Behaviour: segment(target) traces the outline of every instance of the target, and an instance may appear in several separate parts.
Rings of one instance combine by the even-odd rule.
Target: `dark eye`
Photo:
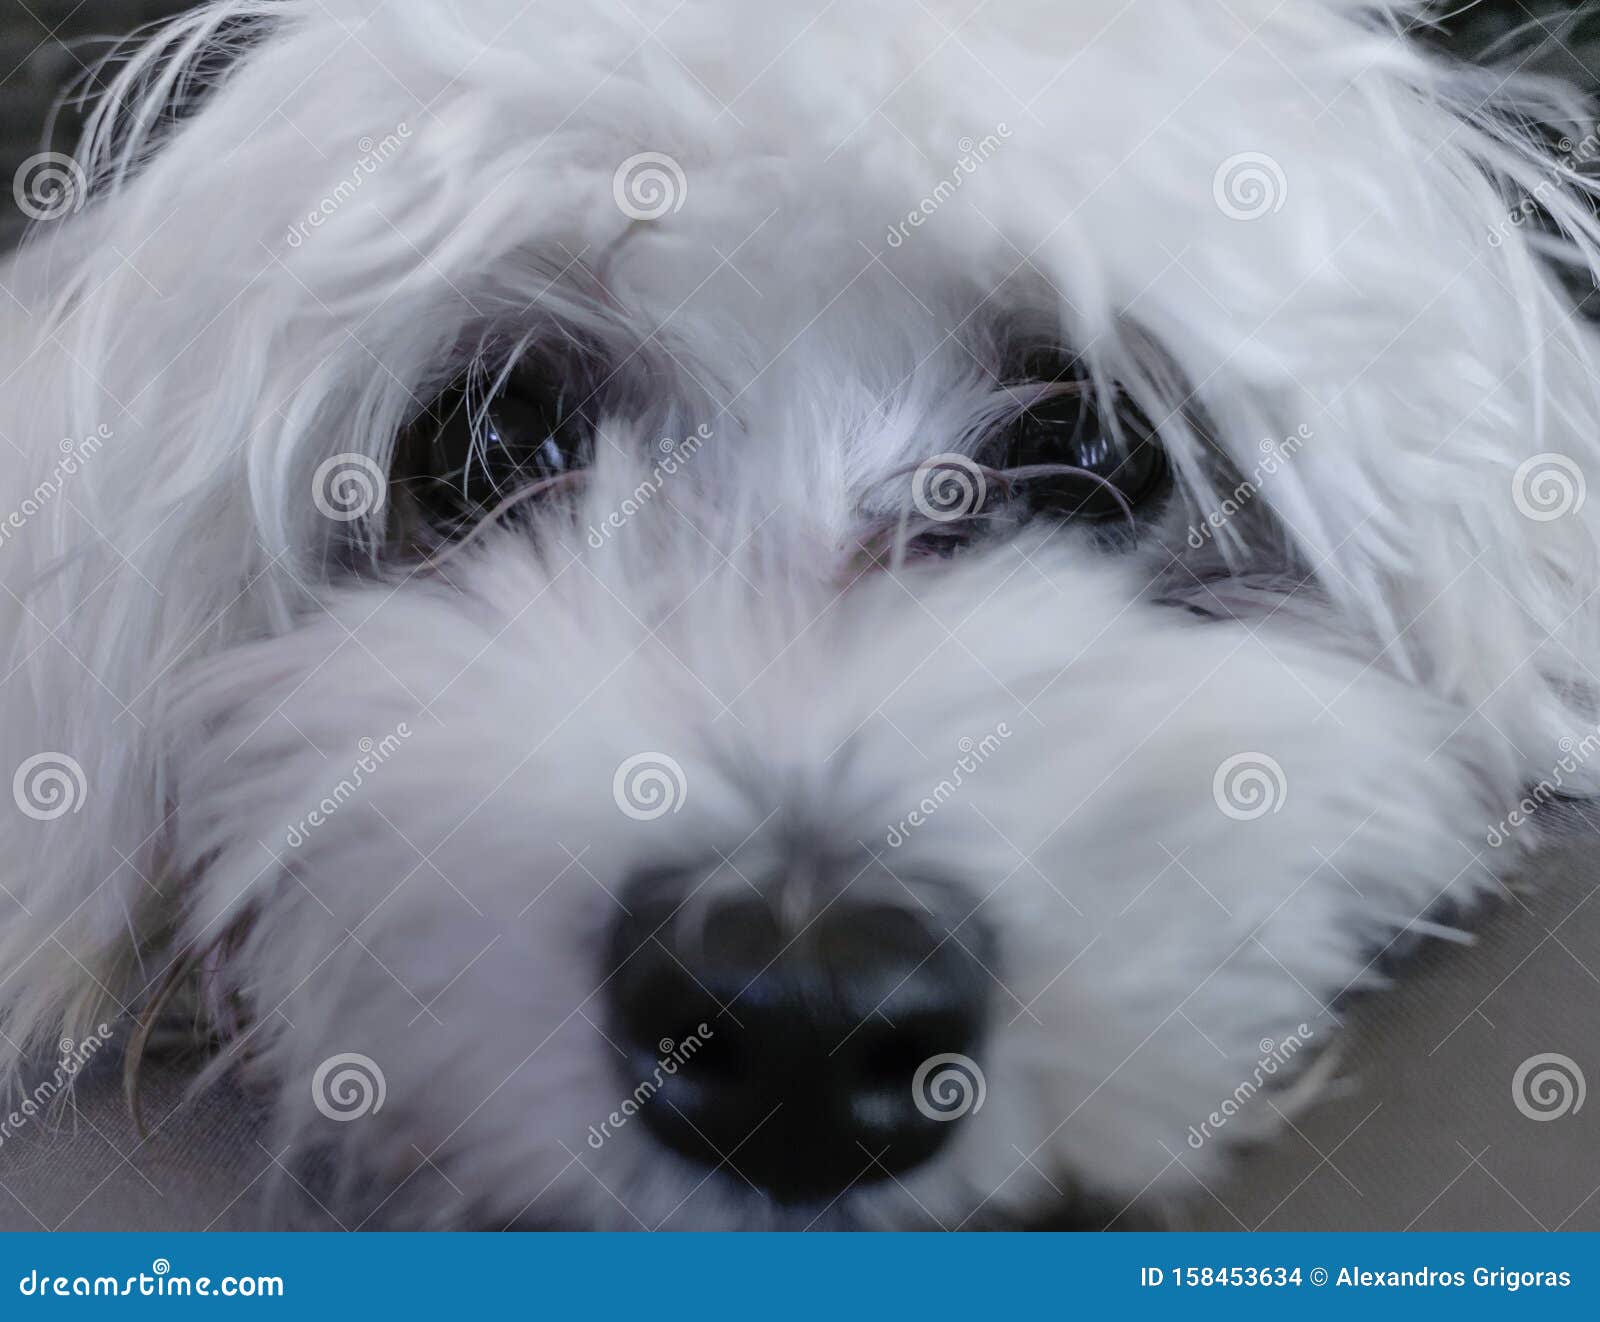
[[[1168,474],[1165,453],[1148,422],[1128,401],[1115,401],[1115,430],[1089,382],[1073,364],[1060,365],[1035,358],[1028,363],[1029,377],[1011,387],[1018,394],[1036,395],[997,438],[989,453],[994,466],[1006,471],[1013,499],[1023,501],[1033,513],[1084,520],[1122,518],[1163,490]]]
[[[509,370],[467,377],[448,388],[407,427],[399,442],[395,467],[398,505],[445,537],[479,520],[508,497],[536,486],[554,488],[585,470],[591,460],[596,416],[596,375],[591,363],[576,350],[527,354]]]

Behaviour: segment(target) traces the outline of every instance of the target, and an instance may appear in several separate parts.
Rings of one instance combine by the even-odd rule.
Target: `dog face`
[[[274,1091],[284,1144],[339,1153],[338,1207],[401,1224],[892,1226],[1006,1224],[1098,1196],[1117,1208],[1212,1180],[1230,1143],[1262,1130],[1251,1074],[1299,1076],[1394,933],[1493,884],[1484,828],[1579,724],[1592,649],[1593,523],[1580,494],[1600,410],[1586,377],[1594,352],[1504,201],[1552,168],[1495,111],[1560,109],[1441,63],[1395,33],[1405,7],[1308,0],[1286,5],[876,5],[868,12],[726,3],[435,7],[279,1],[208,10],[123,75],[125,105],[168,99],[182,62],[238,54],[196,115],[155,143],[135,117],[98,124],[107,193],[17,263],[4,411],[33,437],[112,435],[17,548],[9,748],[68,750],[90,786],[77,813],[14,824],[51,863],[4,947],[33,971],[8,995],[22,1033],[99,1008],[101,991],[33,952],[53,925],[97,986],[136,1007],[168,967],[200,967],[210,1013]],[[1559,192],[1542,199],[1570,258],[1593,255],[1590,222]],[[451,1188],[406,1187],[424,1163]],[[1577,482],[1552,518],[1550,477]]]

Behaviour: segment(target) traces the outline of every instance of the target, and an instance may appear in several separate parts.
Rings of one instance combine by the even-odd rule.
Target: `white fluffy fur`
[[[1599,500],[1550,523],[1523,518],[1511,494],[1522,461],[1555,451],[1600,480],[1598,348],[1546,269],[1549,258],[1593,269],[1600,238],[1569,178],[1514,125],[1576,114],[1564,89],[1452,66],[1399,35],[1419,6],[1362,0],[777,4],[485,0],[224,0],[171,28],[126,67],[87,144],[100,188],[80,216],[45,227],[0,275],[0,428],[28,459],[0,475],[0,507],[17,508],[71,439],[108,426],[113,438],[0,550],[3,773],[42,750],[70,753],[88,778],[81,810],[48,822],[0,812],[0,1062],[147,1002],[173,961],[254,914],[204,981],[213,1022],[243,1033],[287,1144],[341,1144],[351,1199],[384,1199],[429,1153],[465,1195],[384,1206],[402,1224],[789,1224],[726,1172],[704,1183],[633,1126],[596,1154],[582,1139],[623,1097],[595,1006],[601,934],[628,870],[691,843],[762,859],[761,823],[776,809],[870,846],[949,771],[959,741],[1007,723],[1014,736],[888,864],[958,870],[1001,941],[986,1104],[939,1157],[903,1181],[855,1188],[829,1213],[843,1223],[894,1226],[1026,1215],[1056,1196],[1039,1171],[1125,1202],[1209,1181],[1259,1114],[1194,1152],[1185,1138],[1301,1022],[1330,1036],[1331,1008],[1400,928],[1493,885],[1484,829],[1593,722]],[[573,526],[491,532],[433,575],[352,570],[310,497],[317,464],[344,451],[386,462],[397,428],[487,337],[521,337],[571,325],[649,374],[652,410],[609,418]],[[1164,531],[1129,553],[1037,529],[949,561],[865,569],[856,541],[867,521],[903,509],[908,465],[977,443],[996,415],[1001,343],[1014,326],[1045,327],[1159,418],[1181,482]],[[310,1074],[338,1051],[363,1051],[387,1072],[388,1104],[360,1124],[331,1125],[311,1107]],[[623,819],[610,796],[616,765],[641,750],[668,750],[689,777],[684,811],[654,823]],[[643,150],[671,154],[689,181],[681,211],[632,225],[611,198],[616,167]],[[1260,441],[1308,429],[1311,438],[1201,556],[1182,537],[1257,461]],[[713,440],[598,551],[583,535],[636,488],[656,441],[708,425]],[[1213,802],[1217,765],[1246,750],[1270,754],[1289,785],[1281,811],[1238,822]],[[1281,211],[1246,224],[1217,209],[1213,174],[1241,151],[1273,157],[1289,186]],[[291,852],[284,830],[401,721],[415,733],[353,802]],[[903,245],[883,234],[1001,122],[1011,135]],[[284,235],[401,123],[408,141],[301,246]],[[200,113],[171,130],[159,108],[218,43],[239,49]],[[1561,240],[1503,224],[1514,199],[1546,181]]]

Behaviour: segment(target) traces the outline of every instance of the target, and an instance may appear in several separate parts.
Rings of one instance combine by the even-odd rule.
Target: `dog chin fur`
[[[1600,478],[1596,343],[1549,272],[1550,258],[1592,271],[1600,241],[1577,187],[1518,124],[1579,116],[1566,88],[1452,65],[1398,34],[1418,7],[1337,0],[951,5],[553,4],[531,19],[516,2],[228,0],[176,24],[126,68],[90,139],[97,191],[80,215],[45,226],[2,274],[0,427],[27,459],[0,480],[7,509],[36,488],[70,439],[109,427],[110,440],[4,548],[3,770],[55,750],[83,767],[82,803],[53,820],[1,813],[0,1019],[8,1068],[110,1016],[140,1013],[176,966],[191,967],[224,1056],[272,1099],[277,1152],[338,1155],[331,1205],[373,1225],[919,1226],[1023,1219],[1077,1191],[1161,1207],[1220,1177],[1235,1146],[1274,1128],[1268,1092],[1198,1150],[1187,1138],[1276,1044],[1308,1027],[1302,1067],[1336,1038],[1339,1005],[1401,935],[1492,895],[1508,858],[1484,834],[1594,723],[1596,502],[1543,522],[1518,511],[1518,471],[1548,453]],[[794,838],[825,839],[896,903],[923,871],[959,877],[997,941],[985,1101],[929,1164],[802,1212],[771,1205],[727,1168],[707,1177],[627,1125],[595,1151],[584,1136],[628,1094],[596,1002],[621,879],[663,858],[712,859],[721,885],[768,877]],[[426,570],[385,562],[383,518],[332,523],[311,500],[317,468],[338,453],[388,466],[401,424],[487,341],[530,342],[560,327],[607,352],[638,385],[601,426],[594,472],[554,510],[491,528]],[[904,511],[909,472],[932,455],[973,452],[1006,404],[994,381],[1010,341],[1045,333],[1158,418],[1177,489],[1134,546],[1070,528],[1023,527],[944,559],[865,554],[862,539]],[[312,1075],[343,1051],[382,1063],[386,1103],[358,1124],[333,1124],[312,1104]],[[671,155],[688,180],[681,210],[632,222],[612,198],[618,165],[646,150]],[[619,764],[661,749],[689,787],[675,813],[638,822],[612,799]],[[1246,223],[1218,209],[1216,171],[1245,151],[1282,167],[1282,208]],[[358,143],[403,126],[406,144],[300,245],[284,238],[349,172]],[[1274,809],[1243,819],[1218,809],[1219,767],[1265,753],[1283,774]],[[974,741],[1004,725],[1005,740],[951,801],[891,848],[884,839]],[[975,140],[1005,125],[1005,140],[903,244],[883,238]],[[1187,536],[1260,461],[1264,437],[1307,440],[1199,550]],[[354,801],[286,844],[364,745],[408,731]],[[184,69],[209,60],[206,104],[174,130],[158,120]],[[670,437],[707,436],[655,499],[631,502]],[[1503,224],[1516,196],[1539,191],[1562,237]],[[424,1198],[406,1184],[426,1157],[458,1190]]]

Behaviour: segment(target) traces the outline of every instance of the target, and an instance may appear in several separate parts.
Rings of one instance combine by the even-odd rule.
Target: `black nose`
[[[829,1201],[850,1185],[900,1173],[930,1157],[981,1100],[984,1081],[976,1061],[993,961],[988,939],[950,888],[929,888],[924,900],[855,901],[847,893],[816,901],[815,911],[788,915],[785,901],[744,887],[709,901],[685,900],[700,876],[673,872],[639,878],[622,892],[628,914],[613,927],[610,1005],[616,1038],[627,1054],[622,1083],[636,1099],[647,1080],[639,1115],[662,1142],[701,1164],[722,1164],[784,1203]]]

